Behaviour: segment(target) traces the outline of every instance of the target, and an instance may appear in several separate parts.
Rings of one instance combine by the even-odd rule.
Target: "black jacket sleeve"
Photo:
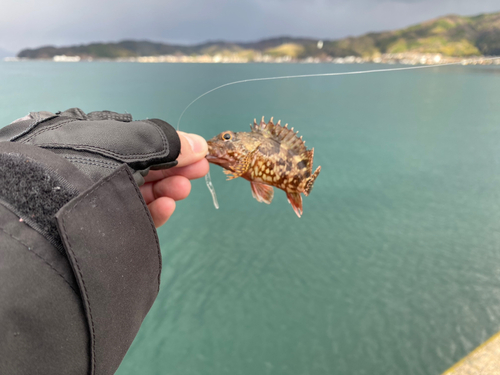
[[[157,234],[151,217],[133,176],[133,171],[124,163],[110,174],[96,182],[65,158],[48,150],[33,145],[0,141],[0,374],[66,374],[91,375],[112,374],[116,371],[158,293],[161,264],[161,258]]]

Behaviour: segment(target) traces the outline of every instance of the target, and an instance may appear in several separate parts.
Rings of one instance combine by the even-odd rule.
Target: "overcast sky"
[[[22,49],[51,45],[61,46],[101,41],[119,41],[125,39],[148,40],[172,43],[193,44],[209,40],[252,41],[275,36],[301,36],[322,39],[335,39],[351,35],[360,35],[368,32],[396,29],[447,14],[473,15],[481,13],[500,11],[500,0],[199,0],[37,0],[2,0],[0,15],[0,49],[16,52]]]

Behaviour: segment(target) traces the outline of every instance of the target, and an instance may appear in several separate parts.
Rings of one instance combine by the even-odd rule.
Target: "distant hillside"
[[[500,55],[500,12],[469,17],[451,15],[435,19],[403,29],[392,31],[366,34],[358,37],[350,37],[338,40],[324,40],[321,47],[317,39],[282,37],[247,43],[216,41],[191,46],[166,44],[147,41],[124,41],[117,43],[97,43],[59,48],[50,46],[33,49],[25,49],[18,54],[19,58],[42,59],[50,59],[57,55],[78,56],[82,58],[107,59],[171,55],[183,56],[202,55],[234,55],[243,57],[251,61],[255,55],[268,55],[274,57],[288,57],[295,59],[355,56],[369,58],[382,54],[411,52],[420,53],[439,53],[445,56],[458,56]]]
[[[316,46],[317,40],[300,38],[280,37],[256,42],[242,43],[219,41],[212,41],[192,46],[164,44],[147,41],[124,41],[116,43],[94,43],[86,45],[63,47],[58,47],[48,46],[35,49],[25,49],[18,53],[17,57],[21,58],[38,59],[50,59],[57,55],[78,56],[85,58],[121,58],[145,56],[178,55],[201,55],[205,54],[209,55],[235,53],[248,54],[265,52],[287,44],[293,44],[299,46],[310,44]]]
[[[373,55],[379,53],[394,53],[407,52],[430,53],[440,53],[446,56],[500,55],[500,13],[486,14],[471,17],[465,17],[454,15],[447,16],[435,19],[400,30],[378,33],[371,33],[360,37],[344,39],[325,43],[324,52],[333,56],[350,55],[360,56]]]

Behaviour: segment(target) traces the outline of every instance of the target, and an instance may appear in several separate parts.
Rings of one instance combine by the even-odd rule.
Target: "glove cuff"
[[[42,366],[46,373],[58,373],[61,363],[71,360],[69,367],[73,373],[114,374],[137,333],[158,292],[161,268],[161,257],[158,239],[152,218],[128,167],[123,165],[96,183],[63,157],[38,147],[12,142],[0,143],[0,234],[0,263],[6,262],[0,274],[0,315],[2,319],[2,331],[13,333],[0,340],[0,352],[10,358],[20,359],[5,365],[0,359],[0,373],[35,373]],[[59,348],[52,357],[33,361],[33,347]],[[43,235],[53,246],[36,233],[31,228]],[[16,368],[24,370],[1,371]],[[88,359],[88,372],[84,365]],[[62,339],[65,346],[60,350]]]

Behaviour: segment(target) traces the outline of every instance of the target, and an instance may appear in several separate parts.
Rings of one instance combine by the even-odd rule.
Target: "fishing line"
[[[180,116],[177,123],[177,130],[179,130],[179,126],[182,118],[187,109],[201,98],[221,88],[233,85],[250,82],[263,81],[286,79],[319,77],[332,76],[354,75],[359,74],[365,74],[397,71],[421,69],[432,68],[436,68],[446,66],[463,64],[463,62],[453,62],[455,63],[450,63],[435,65],[428,65],[407,67],[397,68],[381,69],[360,71],[325,73],[310,74],[302,75],[280,76],[259,78],[247,79],[227,83],[214,88],[200,95],[185,107]],[[483,61],[495,59],[499,57],[484,58]]]
[[[279,76],[248,79],[230,82],[214,88],[202,94],[189,103],[182,112],[177,123],[177,130],[179,130],[181,120],[185,112],[196,102],[203,97],[221,88],[233,85],[250,82],[276,80],[300,78],[308,78],[317,77],[336,76],[353,75],[389,72],[421,69],[436,68],[454,65],[464,64],[464,60],[459,62],[449,63],[434,65],[427,65],[407,67],[383,69],[379,69],[359,71],[324,73],[309,74],[301,75]],[[210,172],[208,172],[205,178],[208,189],[210,190],[215,208],[218,209],[219,207],[214,187],[211,181]],[[483,58],[482,61],[487,61],[499,58],[497,57],[491,57],[489,58]]]

